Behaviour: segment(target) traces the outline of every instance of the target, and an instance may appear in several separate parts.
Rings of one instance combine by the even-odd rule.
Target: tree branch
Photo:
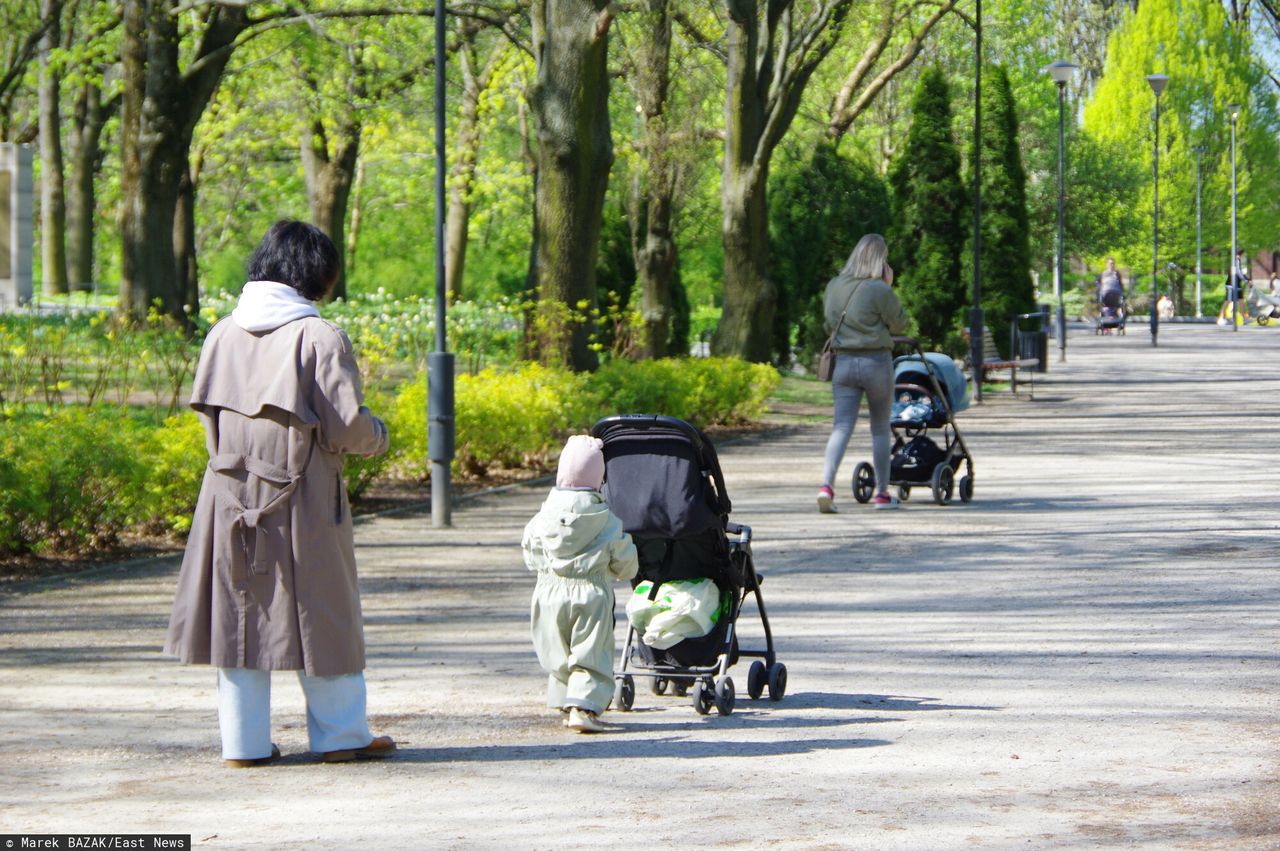
[[[881,71],[866,87],[851,104],[847,104],[837,112],[834,105],[827,132],[829,138],[838,139],[846,133],[853,123],[874,101],[877,96],[894,77],[912,64],[921,51],[925,39],[929,33],[946,15],[954,10],[958,0],[945,0],[912,37],[897,59]]]

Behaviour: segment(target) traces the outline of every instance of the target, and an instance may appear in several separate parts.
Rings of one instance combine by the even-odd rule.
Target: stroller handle
[[[644,430],[657,428],[674,430],[690,441],[697,451],[701,452],[704,445],[703,437],[697,429],[685,421],[666,415],[640,414],[622,414],[604,417],[594,425],[591,431],[592,436],[606,440],[611,431],[620,430]]]
[[[750,526],[726,521],[725,528],[726,533],[739,536],[741,544],[749,544],[752,536],[752,531]]]

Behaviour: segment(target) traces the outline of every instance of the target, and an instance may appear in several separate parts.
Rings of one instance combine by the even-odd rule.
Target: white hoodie
[[[313,302],[307,299],[289,285],[270,281],[250,281],[244,285],[237,306],[231,313],[232,320],[244,330],[255,333],[272,331],[292,321],[302,318],[320,316]]]

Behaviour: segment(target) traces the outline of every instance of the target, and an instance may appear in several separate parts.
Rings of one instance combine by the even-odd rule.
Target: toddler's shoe
[[[837,513],[834,504],[834,493],[832,488],[828,485],[824,485],[818,490],[817,501],[820,513],[829,514]]]
[[[896,509],[900,507],[900,500],[896,497],[891,495],[886,492],[881,492],[876,494],[872,501],[874,508],[878,510],[883,509]]]
[[[591,711],[572,706],[569,711],[568,716],[564,722],[565,726],[580,733],[597,733],[606,731],[605,726],[600,722],[596,713]]]

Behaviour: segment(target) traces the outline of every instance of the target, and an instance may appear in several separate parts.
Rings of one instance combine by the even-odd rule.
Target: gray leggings
[[[838,353],[832,382],[833,402],[833,428],[826,447],[823,483],[832,486],[856,422],[862,394],[866,393],[869,410],[872,445],[872,459],[877,492],[886,490],[889,484],[892,435],[890,424],[893,392],[893,372],[892,357],[889,351],[859,353]]]

